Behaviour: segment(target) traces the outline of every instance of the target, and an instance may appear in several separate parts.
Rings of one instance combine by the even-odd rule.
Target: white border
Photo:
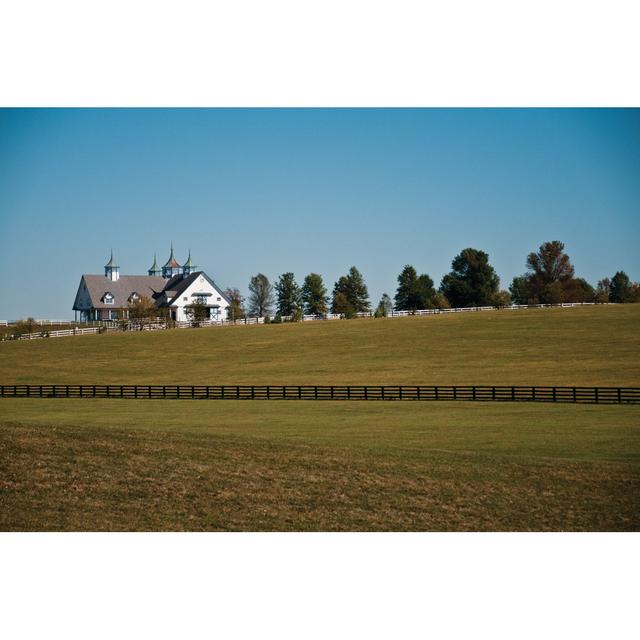
[[[636,1],[451,1],[445,2],[324,0],[320,2],[238,0],[234,2],[123,0],[90,3],[85,0],[0,0],[0,106],[636,106],[640,104],[638,14]],[[483,535],[390,534],[374,535],[103,535],[5,534],[0,536],[0,634],[12,638],[215,637],[288,638],[466,637],[477,638],[625,638],[638,631],[634,612],[639,559],[637,534]]]
[[[196,0],[115,0],[96,2],[81,0],[27,0],[12,2],[3,0],[0,16],[1,104],[5,106],[543,106],[637,106],[640,102],[640,83],[636,82],[640,45],[638,34],[640,4],[631,0],[609,0],[605,3],[591,0],[453,0],[438,2],[411,0],[328,0],[304,2],[297,0],[238,0],[231,2]]]
[[[14,640],[25,638],[105,639],[120,638],[340,638],[564,638],[637,638],[637,591],[635,585],[640,565],[636,534],[199,534],[1,534],[0,561],[4,577],[0,582],[0,636]]]

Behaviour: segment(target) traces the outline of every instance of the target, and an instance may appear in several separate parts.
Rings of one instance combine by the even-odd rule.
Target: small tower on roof
[[[161,276],[162,272],[160,268],[157,264],[156,254],[154,252],[154,262],[150,269],[148,271],[148,275],[151,276]]]
[[[182,266],[184,276],[187,276],[193,273],[197,270],[197,267],[193,264],[190,253],[189,249],[189,254],[187,262]]]
[[[117,281],[119,278],[119,267],[113,256],[113,251],[111,248],[111,253],[109,262],[104,266],[105,272],[105,277],[109,278],[112,281]]]
[[[176,275],[181,275],[181,265],[177,261],[174,256],[173,246],[171,243],[171,251],[170,256],[168,260],[162,268],[162,277],[166,278],[170,278]]]

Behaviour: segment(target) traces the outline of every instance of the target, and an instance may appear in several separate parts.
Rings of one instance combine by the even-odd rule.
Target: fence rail
[[[0,397],[27,398],[113,398],[136,399],[273,400],[325,400],[442,401],[475,401],[538,402],[611,404],[640,404],[640,387],[568,387],[546,386],[448,386],[330,385],[219,385],[213,386],[195,385],[0,385]]]

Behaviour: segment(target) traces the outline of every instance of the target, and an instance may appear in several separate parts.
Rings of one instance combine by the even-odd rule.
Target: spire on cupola
[[[170,278],[176,275],[181,275],[181,267],[175,258],[174,255],[173,245],[171,243],[171,251],[170,256],[168,260],[165,264],[162,269],[162,277],[166,278]]]
[[[183,264],[183,276],[187,276],[193,273],[197,270],[196,266],[193,264],[190,253],[190,249],[187,262]]]
[[[111,248],[111,253],[109,262],[104,266],[105,272],[105,277],[109,278],[112,281],[117,281],[119,278],[119,267],[116,262],[113,255],[113,251]]]
[[[151,276],[161,276],[162,272],[160,268],[157,264],[156,254],[154,252],[154,261],[152,266],[151,267],[148,271],[148,275]]]

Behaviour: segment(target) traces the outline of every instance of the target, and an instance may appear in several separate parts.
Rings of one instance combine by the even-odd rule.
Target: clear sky
[[[397,275],[408,262],[438,283],[458,251],[469,246],[487,251],[505,289],[513,277],[524,272],[526,255],[547,240],[562,239],[579,275],[593,283],[622,269],[634,280],[640,279],[640,110],[571,109],[0,109],[0,298],[0,320],[23,317],[68,318],[82,273],[102,273],[112,246],[122,274],[146,273],[156,251],[159,264],[166,262],[171,241],[181,263],[190,248],[194,262],[223,287],[236,286],[246,295],[250,276],[263,271],[273,282],[282,272],[293,271],[300,283],[308,272],[322,273],[328,289],[354,264],[362,271],[374,304],[385,291],[394,297]]]

